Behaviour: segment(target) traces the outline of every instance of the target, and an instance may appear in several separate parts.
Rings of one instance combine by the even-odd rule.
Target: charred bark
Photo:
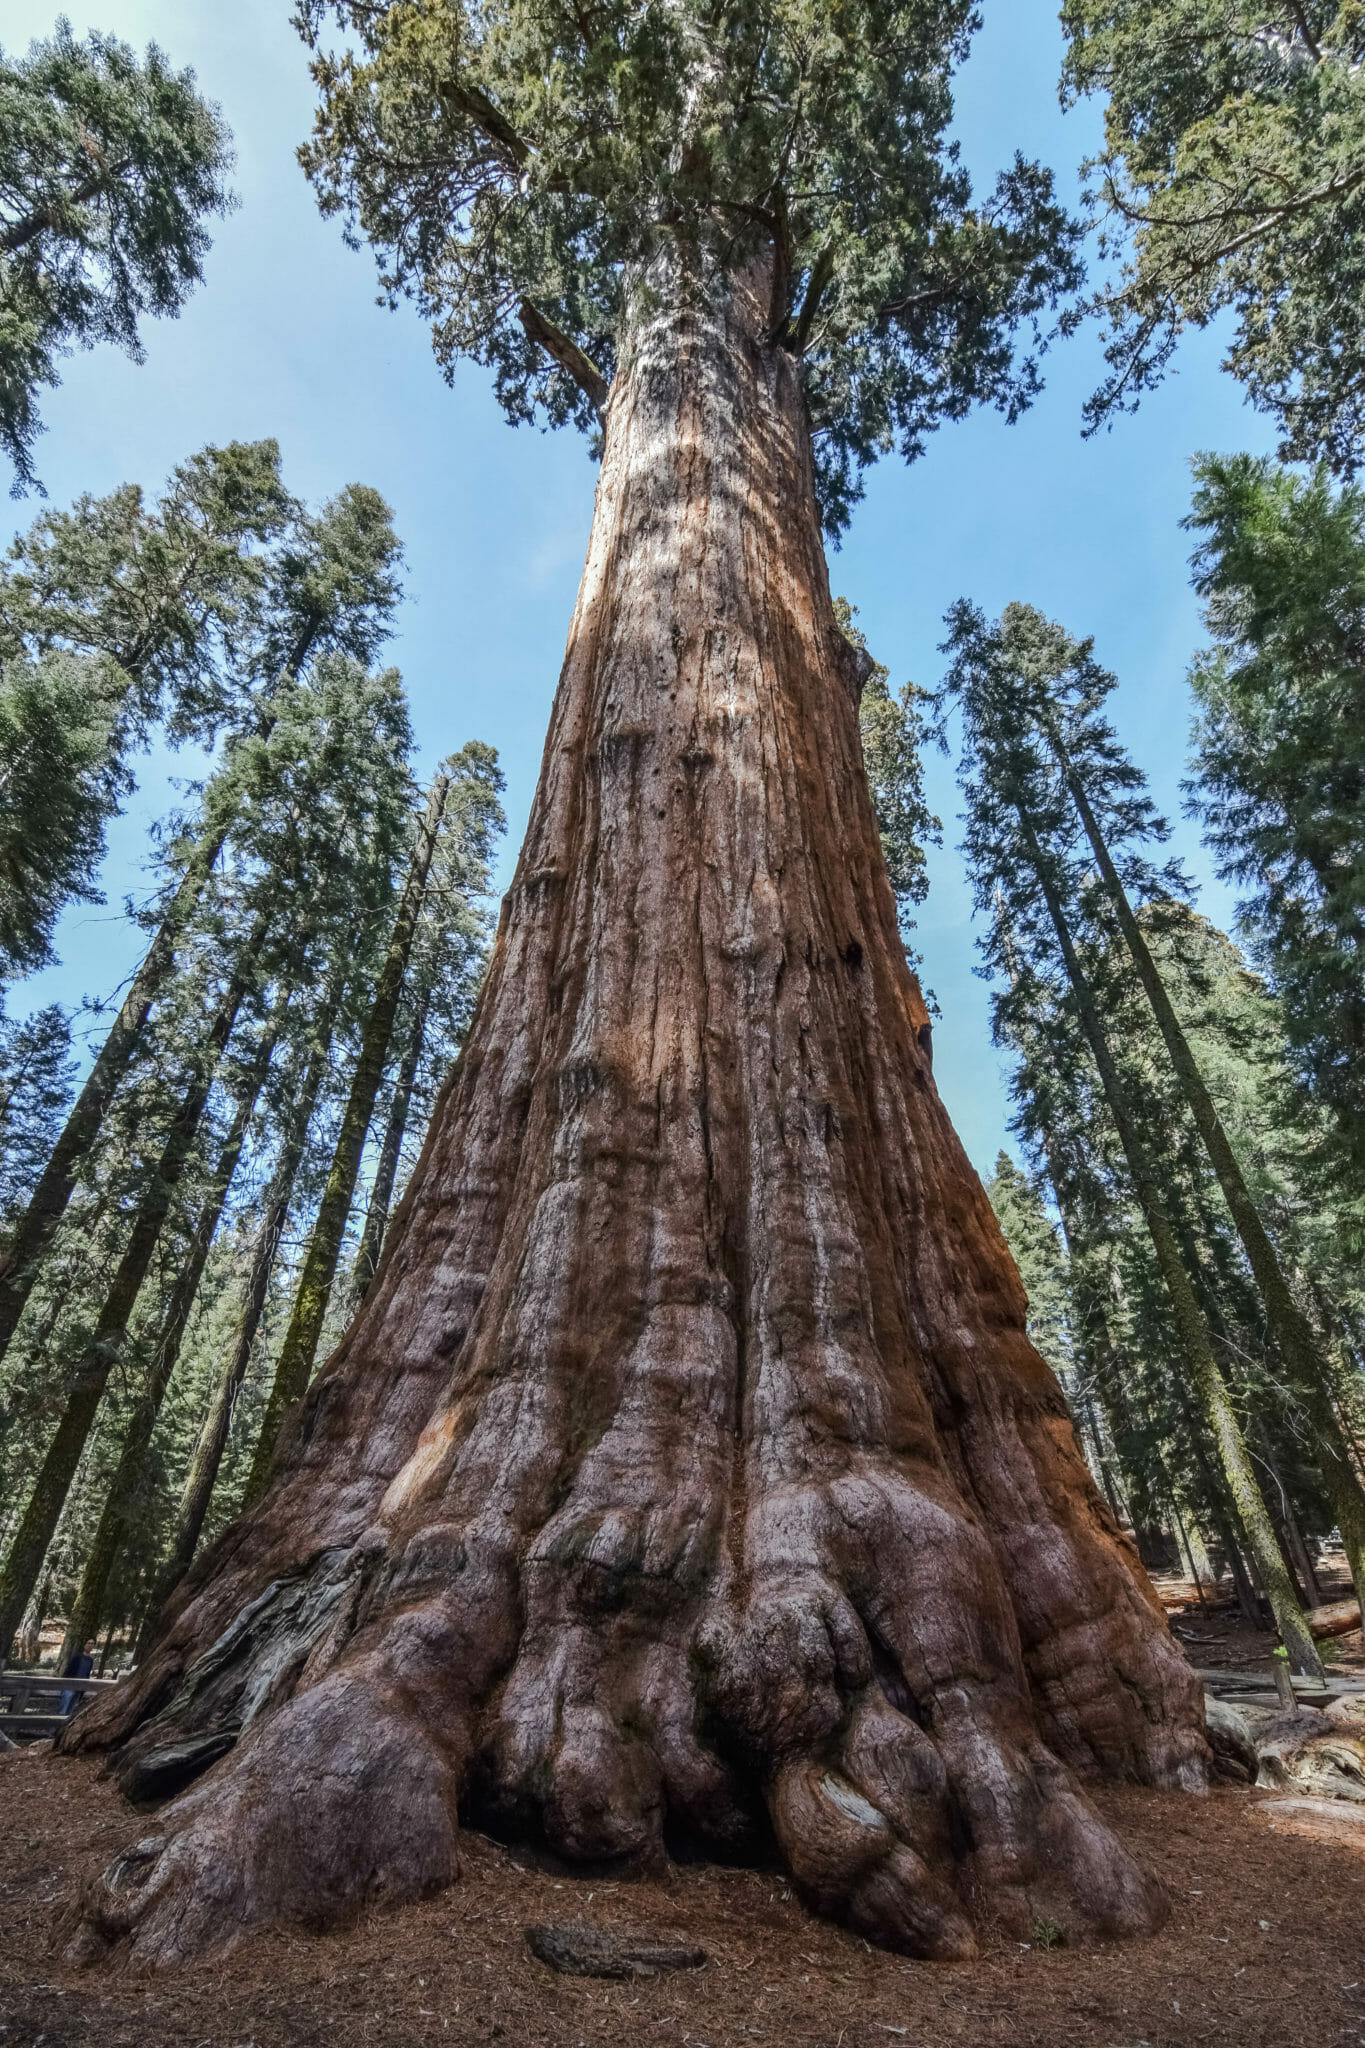
[[[187,1575],[138,1677],[64,1734],[66,1749],[113,1748],[125,1783],[202,1738],[237,1740],[87,1892],[77,1955],[120,1943],[144,1966],[217,1950],[281,1917],[320,1922],[446,1884],[458,1873],[457,1813],[591,1864],[646,1867],[682,1837],[732,1855],[779,1851],[814,1906],[914,1954],[966,1956],[980,1915],[1025,1934],[1042,1918],[1072,1934],[1147,1932],[1164,1917],[1162,1894],[1095,1814],[1078,1781],[1088,1773],[1199,1787],[1206,1763],[1198,1692],[1141,1571],[1085,1472],[1056,1382],[1025,1337],[1025,1297],[988,1204],[939,1103],[919,1034],[927,1013],[904,957],[861,761],[854,672],[830,607],[797,364],[767,337],[763,285],[725,297],[659,292],[627,343],[609,404],[594,529],[525,845],[466,1047],[438,1108],[365,1308],[311,1389],[270,1491]]]

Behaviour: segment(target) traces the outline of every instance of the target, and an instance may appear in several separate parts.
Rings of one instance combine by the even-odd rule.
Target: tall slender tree
[[[218,1004],[192,1076],[139,1199],[128,1236],[84,1350],[76,1366],[58,1424],[33,1485],[27,1507],[9,1547],[0,1576],[0,1660],[8,1655],[13,1634],[32,1594],[75,1476],[111,1373],[122,1350],[132,1313],[199,1134],[216,1068],[252,982],[255,961],[250,948],[234,970]],[[256,944],[265,937],[262,921],[257,920]]]
[[[291,1315],[279,1355],[246,1494],[248,1505],[267,1485],[282,1433],[308,1386],[354,1198],[363,1153],[383,1077],[429,883],[439,833],[450,790],[452,762],[445,763],[435,776],[417,832],[392,932],[360,1039],[359,1050],[327,1180],[299,1280]]]
[[[1196,489],[1188,525],[1198,538],[1193,567],[1213,644],[1196,659],[1191,677],[1197,708],[1192,798],[1224,878],[1241,886],[1240,926],[1278,993],[1306,1092],[1331,1115],[1322,1169],[1356,1205],[1365,1202],[1365,616],[1365,496],[1355,489],[1334,492],[1324,474],[1300,477],[1248,456],[1205,457],[1195,465]]]
[[[135,1397],[102,1513],[85,1560],[77,1594],[69,1613],[60,1662],[100,1631],[111,1573],[124,1540],[161,1406],[168,1391],[215,1236],[241,1159],[250,1123],[273,1056],[281,1019],[273,1013],[262,1030],[238,1089],[233,1116],[217,1158],[190,1235],[188,1247],[160,1319],[145,1380]],[[276,1009],[287,1007],[288,990],[276,998]]]
[[[51,1004],[21,1021],[0,1016],[0,1235],[22,1209],[32,1185],[52,1147],[74,1087],[76,1064],[71,1048],[71,1021],[59,1005]]]
[[[166,1556],[158,1569],[146,1607],[146,1618],[138,1646],[139,1659],[157,1625],[162,1608],[193,1560],[209,1510],[232,1423],[233,1412],[249,1367],[315,1112],[327,1075],[333,1023],[343,995],[343,975],[330,976],[310,1039],[299,1046],[299,1067],[291,1076],[277,1154],[262,1203],[246,1276],[240,1313],[211,1388],[208,1405],[195,1441],[174,1515]]]
[[[178,947],[233,829],[244,794],[263,749],[267,756],[279,716],[279,692],[297,681],[307,662],[331,650],[366,662],[386,636],[399,593],[396,574],[401,553],[384,500],[368,487],[352,485],[314,517],[301,516],[273,568],[271,599],[262,608],[257,635],[241,656],[261,681],[262,697],[250,700],[246,724],[206,789],[199,828],[185,849],[183,873],[163,908],[149,945],[0,1262],[0,1359],[4,1356],[72,1193],[82,1163],[96,1142],[110,1103],[141,1046],[154,1003],[174,970]]]
[[[171,738],[211,741],[218,726],[240,709],[241,685],[234,691],[233,647],[249,638],[267,573],[266,549],[295,515],[280,480],[278,446],[267,442],[206,449],[178,468],[155,506],[130,485],[102,499],[83,498],[68,512],[44,514],[0,563],[0,963],[27,970],[49,959],[52,924],[71,899],[99,900],[94,878],[104,850],[104,827],[131,785],[128,760],[155,720],[163,720]]]
[[[979,904],[993,908],[994,928],[984,943],[988,960],[999,957],[1006,933],[1013,944],[1021,931],[1040,941],[1047,932],[1047,951],[1062,969],[1124,1153],[1133,1186],[1166,1287],[1186,1369],[1214,1437],[1225,1476],[1295,1670],[1321,1675],[1321,1661],[1282,1556],[1255,1469],[1186,1260],[1167,1188],[1105,1028],[1100,1002],[1076,944],[1077,898],[1082,884],[1075,853],[1076,828],[1068,792],[1051,766],[1036,695],[1019,683],[1036,683],[1027,626],[1018,607],[995,626],[964,602],[949,613],[951,666],[943,689],[962,712],[964,785],[968,801],[966,844]],[[1025,645],[1017,660],[1010,626],[1019,624]]]
[[[176,1194],[193,1154],[220,1061],[246,999],[282,969],[286,986],[302,976],[320,931],[348,926],[367,897],[376,915],[386,895],[407,789],[406,757],[410,736],[399,678],[392,670],[374,679],[347,656],[327,655],[309,685],[290,684],[276,693],[271,734],[245,766],[236,819],[257,866],[237,888],[240,937],[227,943],[216,1013],[202,1041],[193,1045],[184,1089],[155,1165],[136,1192],[128,1236],[82,1355],[0,1577],[0,1655],[5,1654],[52,1538]],[[211,925],[215,952],[222,943]]]
[[[1125,946],[1166,1048],[1182,1099],[1205,1148],[1259,1293],[1271,1335],[1311,1420],[1356,1586],[1365,1598],[1365,1495],[1331,1399],[1331,1371],[1325,1349],[1289,1284],[1209,1087],[1173,1004],[1115,859],[1115,848],[1134,884],[1160,904],[1166,901],[1165,880],[1143,853],[1159,831],[1139,775],[1101,711],[1117,680],[1095,660],[1091,642],[1080,642],[1027,606],[1010,605],[1000,620],[999,643],[1017,716],[1036,724],[1070,797]]]
[[[359,1307],[378,1269],[406,1136],[417,1110],[423,1129],[434,1097],[466,1032],[492,934],[484,901],[490,886],[490,861],[506,821],[498,798],[504,783],[494,749],[472,741],[449,760],[451,777],[417,925],[395,1037],[400,1048],[351,1280],[351,1308]]]

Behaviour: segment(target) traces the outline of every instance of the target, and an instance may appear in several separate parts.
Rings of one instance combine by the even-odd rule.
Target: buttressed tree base
[[[1207,1768],[1199,1695],[1141,1570],[1087,1476],[1057,1384],[1025,1336],[1025,1298],[998,1228],[934,1089],[925,1005],[905,962],[860,755],[857,707],[863,660],[837,630],[822,550],[799,365],[770,335],[762,264],[700,292],[665,255],[622,342],[609,400],[592,538],[527,837],[476,1016],[362,1313],[312,1388],[269,1492],[193,1568],[136,1678],[82,1715],[62,1746],[108,1750],[132,1794],[189,1780],[86,1894],[74,1953],[94,1959],[116,1944],[143,1966],[213,1953],[281,1918],[319,1925],[456,1879],[461,1821],[622,1872],[655,1866],[679,1843],[729,1857],[780,1855],[812,1906],[912,1955],[966,1958],[984,1921],[1025,1937],[1043,1919],[1072,1937],[1148,1933],[1164,1918],[1163,1894],[1087,1803],[1088,1776],[1200,1789]]]

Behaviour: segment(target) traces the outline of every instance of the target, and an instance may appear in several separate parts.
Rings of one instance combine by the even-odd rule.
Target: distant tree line
[[[155,728],[209,748],[210,772],[154,846],[155,890],[130,912],[145,934],[143,957],[80,1062],[61,1009],[0,1020],[0,1120],[5,1162],[0,1270],[0,1648],[32,1654],[45,1613],[65,1615],[73,1642],[112,1630],[130,1647],[204,1540],[261,1487],[320,1348],[340,1330],[380,1266],[386,1224],[432,1099],[466,1024],[489,939],[489,866],[503,825],[497,756],[477,741],[446,759],[425,792],[413,782],[408,707],[398,672],[375,665],[400,597],[400,548],[384,501],[357,485],[314,512],[286,492],[274,442],[201,451],[151,505],[133,488],[42,515],[0,566],[0,772],[6,779],[0,887],[0,964],[11,982],[51,956],[55,921],[69,902],[95,899],[105,824],[131,785],[133,756]]]

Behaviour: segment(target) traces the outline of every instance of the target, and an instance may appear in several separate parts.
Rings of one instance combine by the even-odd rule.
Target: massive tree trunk
[[[1025,1299],[992,1214],[934,1092],[923,1003],[905,962],[860,758],[856,658],[832,618],[796,365],[762,338],[763,298],[741,286],[726,303],[660,305],[636,328],[611,396],[592,540],[525,845],[466,1050],[443,1096],[363,1311],[313,1387],[269,1492],[191,1568],[138,1677],[72,1725],[64,1748],[116,1747],[124,1786],[147,1793],[217,1757],[86,1894],[78,1955],[121,1943],[143,1964],[213,1951],[280,1917],[320,1922],[448,1883],[457,1873],[457,1814],[593,1865],[646,1867],[682,1840],[734,1854],[780,1852],[813,1905],[915,1954],[968,1955],[980,1917],[1025,1935],[1039,1919],[1076,1934],[1146,1932],[1164,1917],[1162,1894],[1097,1817],[1077,1782],[1088,1772],[1199,1787],[1206,1767],[1198,1693],[1138,1565],[1087,1476],[1055,1381],[1024,1335]]]

